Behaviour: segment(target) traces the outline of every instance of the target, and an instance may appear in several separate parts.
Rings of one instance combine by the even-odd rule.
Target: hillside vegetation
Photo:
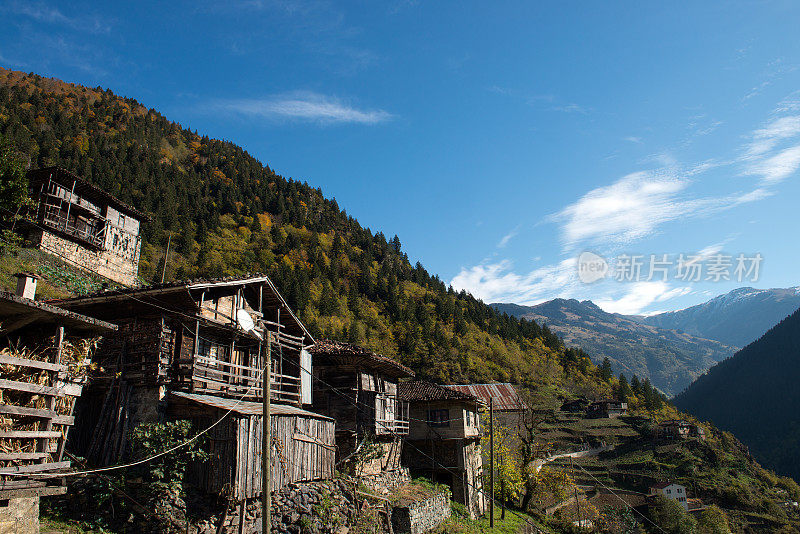
[[[727,360],[713,367],[675,399],[677,406],[705,420],[711,420],[718,426],[734,433],[749,446],[754,456],[765,465],[781,473],[796,478],[800,477],[800,390],[800,312],[797,311],[770,330],[761,338],[746,347]]]

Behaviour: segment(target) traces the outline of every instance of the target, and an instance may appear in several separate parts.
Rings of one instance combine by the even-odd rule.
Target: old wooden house
[[[96,355],[101,368],[94,374],[79,411],[81,430],[70,443],[74,449],[97,466],[118,462],[130,453],[127,435],[139,423],[181,419],[193,421],[196,430],[203,430],[225,413],[226,420],[212,429],[210,449],[214,476],[199,477],[200,487],[210,492],[219,492],[221,479],[231,482],[231,496],[238,499],[256,496],[261,490],[253,473],[260,473],[262,377],[264,369],[269,367],[273,418],[273,477],[281,483],[331,477],[335,458],[334,421],[302,409],[311,403],[310,359],[305,350],[314,341],[267,276],[260,276],[172,283],[138,289],[115,290],[63,301],[64,307],[111,319],[119,324],[119,331],[105,338]]]
[[[495,423],[511,429],[520,429],[528,407],[514,386],[510,383],[486,383],[484,384],[472,384],[448,385],[447,387],[475,397],[484,406],[489,406],[491,402],[495,419]]]
[[[351,457],[368,443],[370,447],[379,449],[371,460],[360,464],[358,474],[362,476],[378,475],[382,473],[400,469],[403,440],[409,431],[408,403],[398,399],[398,380],[414,377],[414,372],[392,359],[351,344],[327,340],[319,341],[309,349],[313,359],[314,397],[313,410],[336,419],[336,441],[338,449],[338,461],[342,462]]]
[[[23,222],[22,227],[27,240],[46,252],[56,255],[69,262],[122,284],[131,285],[135,283],[139,264],[141,244],[140,225],[148,219],[147,215],[119,200],[101,188],[97,187],[61,168],[50,167],[29,171],[28,176],[30,195],[36,204]]]
[[[38,513],[39,497],[65,493],[65,478],[51,476],[71,467],[65,456],[65,441],[74,422],[73,410],[77,399],[81,394],[95,338],[116,330],[115,325],[20,296],[7,293],[0,294],[0,532],[39,533]],[[18,292],[33,297],[35,278],[21,274]]]
[[[398,398],[409,403],[409,415],[410,427],[404,454],[405,462],[409,467],[413,476],[423,476],[436,482],[446,484],[451,488],[453,500],[464,504],[473,517],[483,515],[488,501],[484,491],[483,464],[481,445],[480,401],[474,396],[448,387],[421,380],[400,383],[398,387]]]

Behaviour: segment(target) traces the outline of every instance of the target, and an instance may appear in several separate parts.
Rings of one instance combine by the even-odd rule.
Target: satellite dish
[[[261,339],[260,333],[255,330],[255,323],[253,319],[249,313],[245,309],[241,308],[236,311],[236,317],[237,323],[241,329],[247,332],[253,333],[257,337]]]

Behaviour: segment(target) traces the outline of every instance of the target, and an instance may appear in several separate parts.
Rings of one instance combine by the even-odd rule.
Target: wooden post
[[[266,364],[262,376],[263,384],[262,395],[263,401],[262,432],[262,532],[265,534],[270,534],[271,530],[271,493],[270,483],[272,462],[271,459],[271,424],[270,420],[271,384],[271,336],[267,329],[267,347]]]
[[[494,507],[495,495],[494,472],[494,446],[493,423],[493,398],[490,396],[489,403],[490,419],[489,423],[490,429],[490,484],[491,488],[490,493],[490,528],[494,528]]]

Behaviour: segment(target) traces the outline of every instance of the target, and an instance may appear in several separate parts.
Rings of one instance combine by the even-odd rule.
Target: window
[[[434,427],[450,427],[450,418],[448,409],[435,409],[428,411],[428,422],[429,426]]]
[[[671,490],[670,489],[666,489],[666,493],[669,494],[671,494]]]

